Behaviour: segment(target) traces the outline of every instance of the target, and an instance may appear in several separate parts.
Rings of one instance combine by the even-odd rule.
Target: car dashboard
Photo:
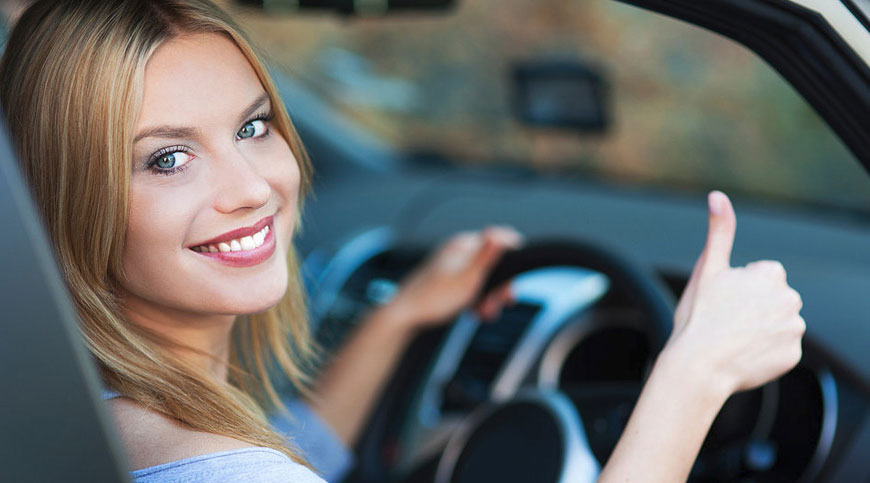
[[[532,388],[566,394],[581,418],[591,452],[602,466],[618,440],[661,345],[662,333],[649,314],[604,274],[582,266],[558,263],[522,273],[513,280],[514,304],[505,309],[496,321],[480,322],[470,310],[445,327],[421,334],[404,358],[358,446],[359,466],[347,481],[432,481],[441,454],[478,408],[514,397]],[[776,382],[730,398],[715,421],[693,469],[689,481],[826,481],[835,473],[870,406],[870,401],[856,377],[808,336],[801,364]],[[304,269],[311,292],[311,305],[318,340],[328,352],[336,349],[351,334],[365,312],[389,300],[404,275],[434,246],[406,240],[390,225],[364,228],[331,249],[319,247],[306,254]],[[654,276],[675,300],[681,292],[687,273],[657,270]],[[555,254],[550,259],[572,261],[570,254]],[[581,241],[560,240],[564,250]]]

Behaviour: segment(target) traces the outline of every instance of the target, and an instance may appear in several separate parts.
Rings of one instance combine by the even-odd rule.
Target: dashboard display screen
[[[517,303],[504,309],[500,318],[495,321],[481,323],[470,343],[451,381],[445,389],[442,407],[443,412],[471,410],[489,399],[491,386],[524,333],[541,308],[537,305],[525,303]]]

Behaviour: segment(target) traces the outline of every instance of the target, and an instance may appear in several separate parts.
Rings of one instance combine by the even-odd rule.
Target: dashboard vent
[[[392,249],[372,256],[353,269],[334,294],[330,294],[328,307],[318,322],[317,341],[327,354],[332,354],[346,341],[366,313],[374,307],[387,302],[392,296],[401,281],[412,268],[418,265],[426,252],[416,250],[400,250]]]

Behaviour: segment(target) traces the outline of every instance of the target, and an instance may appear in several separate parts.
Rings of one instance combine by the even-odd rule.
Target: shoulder
[[[235,483],[239,482],[260,483],[324,483],[324,481],[305,467],[290,460],[286,455],[270,448],[251,447],[203,455],[137,470],[131,473],[134,483],[173,483],[177,482],[194,483]]]
[[[251,444],[228,437],[192,430],[161,414],[147,409],[127,398],[117,397],[106,401],[110,412],[114,419],[116,428],[126,452],[130,466],[135,470],[193,457],[246,448],[255,448]]]

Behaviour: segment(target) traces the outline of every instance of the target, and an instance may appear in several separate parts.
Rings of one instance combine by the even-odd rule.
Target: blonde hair
[[[287,259],[292,284],[279,304],[264,313],[236,319],[230,357],[230,384],[222,384],[204,376],[172,352],[168,342],[126,320],[118,294],[118,282],[123,276],[121,256],[127,222],[134,125],[142,99],[145,65],[159,44],[182,33],[219,33],[230,37],[252,64],[274,108],[273,129],[283,135],[299,163],[302,179],[300,202],[310,184],[311,166],[272,80],[242,33],[222,11],[206,0],[42,0],[30,7],[15,25],[0,65],[0,100],[25,173],[55,249],[57,259],[77,308],[82,334],[99,367],[105,384],[152,410],[157,411],[196,430],[227,436],[259,446],[274,448],[303,463],[302,458],[267,424],[262,404],[280,404],[269,374],[279,369],[300,389],[306,384],[305,367],[312,353],[296,256],[292,249]]]

